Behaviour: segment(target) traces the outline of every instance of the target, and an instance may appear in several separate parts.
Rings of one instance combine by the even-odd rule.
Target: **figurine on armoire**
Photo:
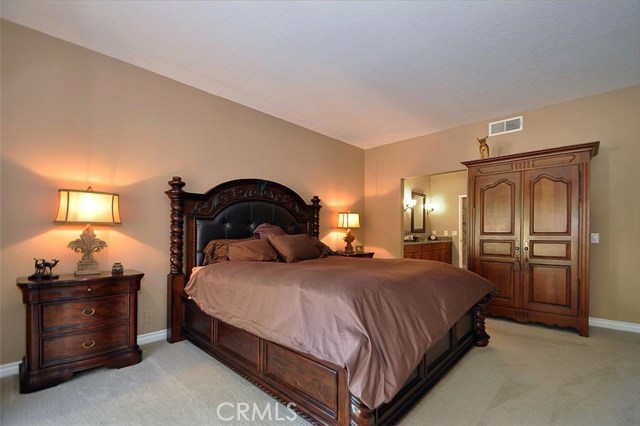
[[[483,138],[477,138],[479,145],[479,151],[482,159],[489,158],[489,147],[486,141],[486,139],[489,137],[487,136]]]

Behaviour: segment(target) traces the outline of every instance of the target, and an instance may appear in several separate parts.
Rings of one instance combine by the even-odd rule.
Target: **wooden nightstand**
[[[22,291],[27,313],[26,317],[27,333],[26,355],[20,365],[20,393],[27,393],[54,386],[71,378],[75,372],[101,366],[120,368],[141,362],[141,351],[137,343],[137,297],[143,273],[127,269],[123,274],[113,275],[109,272],[88,276],[62,275],[57,280],[45,281],[30,281],[25,277],[17,279],[17,284]]]
[[[336,251],[335,254],[341,256],[349,257],[368,258],[373,258],[375,253],[373,252],[365,252],[359,253],[353,252],[351,253],[347,253],[343,251]]]

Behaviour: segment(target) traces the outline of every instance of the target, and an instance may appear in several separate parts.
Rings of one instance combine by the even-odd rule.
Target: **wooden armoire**
[[[589,201],[590,161],[598,152],[599,142],[589,143],[472,161],[462,162],[468,169],[468,198],[469,214],[468,269],[497,284],[498,293],[486,310],[488,314],[507,317],[522,322],[533,322],[575,328],[583,336],[588,336],[589,292]]]

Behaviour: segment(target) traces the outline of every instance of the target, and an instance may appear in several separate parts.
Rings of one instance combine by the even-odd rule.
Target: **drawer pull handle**
[[[82,310],[82,314],[85,316],[91,316],[95,314],[95,309],[93,308],[85,308]]]
[[[82,344],[82,347],[86,349],[93,348],[91,347],[95,346],[95,341],[92,339],[87,339],[89,340],[85,340]]]
[[[89,286],[87,289],[87,292],[91,292],[92,290],[91,286],[90,288]]]

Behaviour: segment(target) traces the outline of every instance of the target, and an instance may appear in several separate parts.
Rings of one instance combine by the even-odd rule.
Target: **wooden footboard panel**
[[[284,404],[293,403],[295,411],[313,423],[322,425],[361,426],[393,424],[459,360],[478,340],[477,323],[479,306],[472,308],[454,325],[444,337],[427,352],[402,389],[391,402],[371,410],[350,394],[347,385],[347,370],[342,367],[287,348],[261,338],[211,317],[201,311],[191,299],[183,298],[183,326],[180,334]]]

